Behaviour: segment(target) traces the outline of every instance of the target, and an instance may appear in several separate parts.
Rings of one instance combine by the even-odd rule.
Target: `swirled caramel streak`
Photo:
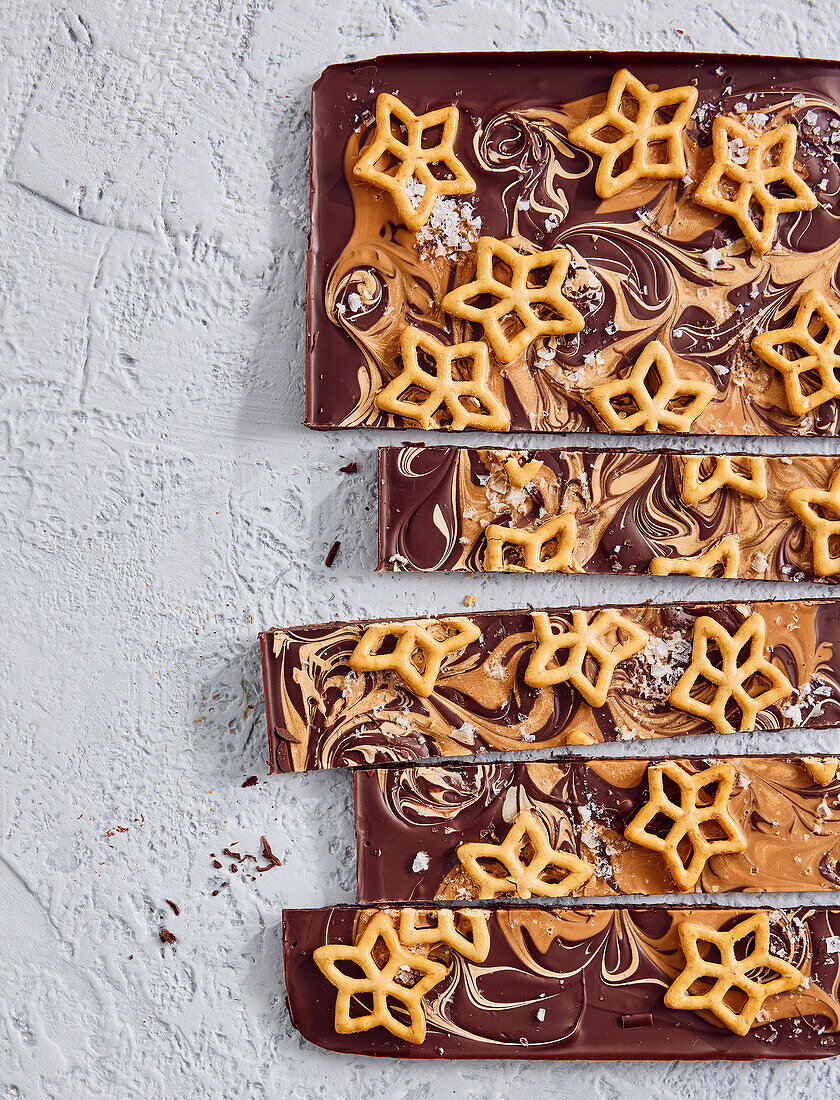
[[[385,57],[330,67],[314,87],[312,122],[312,230],[308,285],[308,425],[319,428],[417,426],[417,422],[377,406],[377,397],[403,370],[399,341],[407,329],[417,330],[446,345],[488,340],[481,323],[458,306],[457,290],[476,279],[479,239],[500,241],[526,257],[541,252],[570,259],[561,294],[577,320],[560,334],[517,340],[517,321],[504,319],[505,339],[497,332],[488,385],[494,401],[507,410],[510,430],[555,431],[619,430],[634,402],[619,396],[608,410],[604,387],[626,378],[654,343],[672,366],[674,398],[667,415],[640,417],[634,430],[730,435],[837,435],[840,418],[836,378],[816,407],[806,397],[819,387],[814,378],[803,377],[805,413],[790,410],[783,373],[753,349],[753,337],[790,326],[802,297],[815,291],[840,313],[836,271],[840,256],[840,68],[836,62],[697,54],[540,53]],[[393,186],[379,187],[353,170],[374,142],[376,100],[395,93],[414,114],[457,108],[453,162],[475,188],[468,193],[438,195],[424,223],[408,229],[395,201]],[[632,173],[604,199],[595,190],[601,156],[589,141],[569,136],[602,112],[614,77],[625,69],[649,91],[676,89],[690,114],[672,137],[672,161],[686,172]],[[745,236],[737,217],[733,176],[746,173],[753,142],[768,150],[744,217],[764,215],[760,249],[748,222]],[[714,119],[729,120],[724,152],[712,150]],[[443,405],[425,427],[454,426]],[[711,178],[710,169],[725,152],[734,168]],[[697,398],[685,417],[688,391]]]

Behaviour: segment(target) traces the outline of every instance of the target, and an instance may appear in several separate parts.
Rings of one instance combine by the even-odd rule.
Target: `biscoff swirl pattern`
[[[755,729],[824,728],[840,723],[840,649],[837,645],[840,609],[832,600],[618,607],[616,619],[632,623],[649,638],[641,650],[619,662],[611,674],[603,706],[591,706],[568,681],[535,688],[526,673],[538,643],[531,611],[486,612],[462,616],[478,628],[479,638],[446,657],[429,695],[418,696],[392,671],[358,672],[349,661],[370,623],[335,623],[276,630],[260,635],[272,771],[291,771],[423,760],[432,757],[547,748],[563,745],[573,729],[595,742],[708,733],[716,730],[708,718],[682,709],[671,701],[678,685],[696,664],[691,650],[697,628],[712,623],[730,639],[746,626],[764,632],[763,655],[786,687],[775,703],[760,710],[755,720]],[[571,609],[553,609],[547,613],[553,631],[571,623]],[[586,658],[581,668],[592,681],[597,674]],[[697,698],[706,703],[710,694],[700,682]],[[602,608],[580,609],[593,621]],[[603,637],[606,646],[617,640],[612,630]],[[739,716],[729,715],[737,728]]]
[[[840,468],[835,458],[799,455],[735,460],[734,471],[760,472],[762,487],[757,497],[748,480],[714,489],[713,473],[720,458],[671,452],[544,450],[517,452],[488,448],[403,447],[380,450],[380,570],[489,570],[488,529],[539,530],[554,517],[573,516],[577,534],[571,554],[577,571],[588,573],[667,573],[731,539],[739,566],[732,575],[750,579],[838,581],[840,574],[815,570],[814,537],[790,495],[823,498]],[[530,462],[526,485],[512,484],[508,464],[513,461],[515,470]],[[685,487],[691,470],[699,470],[699,500],[690,499]],[[704,575],[717,577],[722,571],[710,567]],[[703,489],[705,477],[713,488]]]
[[[316,259],[309,288],[319,345],[313,353],[308,420],[313,426],[394,425],[375,405],[376,394],[400,372],[399,339],[410,325],[448,344],[481,339],[481,325],[452,316],[442,308],[445,294],[475,278],[477,235],[507,242],[525,254],[566,248],[572,261],[563,293],[585,319],[582,332],[536,339],[508,363],[493,363],[493,394],[510,410],[510,430],[563,431],[605,428],[591,398],[593,389],[626,376],[647,345],[662,342],[680,379],[715,387],[712,398],[689,427],[695,433],[741,435],[837,435],[839,402],[832,399],[800,416],[790,412],[781,375],[750,348],[752,336],[788,325],[802,296],[812,290],[838,302],[834,273],[839,260],[837,147],[840,140],[840,76],[833,66],[713,58],[651,59],[589,55],[586,64],[570,54],[559,61],[531,59],[533,102],[505,92],[509,62],[491,62],[495,83],[469,67],[455,76],[441,63],[402,58],[399,92],[417,111],[434,104],[457,102],[460,118],[456,151],[477,187],[473,195],[438,198],[438,228],[405,229],[389,197],[355,177],[352,169],[371,134],[369,115],[379,91],[388,91],[390,66],[380,59],[365,91],[345,107],[329,104],[331,122],[344,138],[342,163],[322,149],[315,171],[316,187],[342,188],[352,207],[352,226],[338,249],[317,219],[339,201],[328,195],[316,202]],[[700,95],[682,137],[687,169],[682,179],[640,179],[607,199],[598,199],[593,183],[599,158],[569,141],[569,132],[602,109],[613,74],[623,62],[649,87],[695,86]],[[816,194],[817,206],[780,214],[771,250],[761,255],[748,246],[732,218],[694,202],[694,191],[712,163],[711,130],[715,117],[745,121],[759,133],[790,125],[796,129],[796,169]],[[343,334],[342,344],[324,336],[323,318]],[[562,68],[562,95],[552,76]],[[343,74],[333,69],[336,89]]]
[[[407,990],[431,971],[433,983],[419,998],[422,1032],[408,1041],[395,1035],[405,1014],[395,1002],[388,1026],[336,1031],[336,990],[313,962],[313,953],[331,944],[331,950],[351,958],[356,944],[368,944],[364,932],[375,923],[399,932],[406,908],[386,905],[364,908],[341,906],[318,910],[287,910],[284,914],[284,957],[287,994],[293,1022],[306,1039],[327,1049],[355,1054],[425,1058],[540,1059],[820,1057],[838,1053],[840,961],[835,945],[840,925],[840,911],[821,908],[774,910],[699,908],[602,908],[510,907],[496,903],[487,911],[480,962],[465,956],[475,952],[445,931],[439,942],[408,947],[418,964],[405,963],[404,982]],[[735,1033],[710,1011],[666,1008],[665,995],[688,967],[680,928],[725,938],[749,921],[768,930],[767,971],[756,976],[763,983],[780,967],[793,978],[785,990],[768,996],[743,1034]],[[442,911],[411,907],[409,919],[435,925]],[[384,945],[366,956],[368,970],[388,965]],[[355,1014],[366,1007],[362,993]],[[460,934],[470,936],[465,922]]]
[[[651,776],[662,760],[566,758],[551,762],[359,770],[356,774],[356,827],[359,840],[357,876],[359,902],[398,897],[455,903],[483,896],[458,859],[458,846],[478,840],[495,843],[503,839],[518,814],[529,813],[538,818],[552,847],[578,857],[592,869],[592,876],[574,892],[574,896],[653,895],[680,892],[662,853],[629,839],[625,831],[651,799]],[[689,892],[714,895],[725,891],[780,892],[803,890],[836,890],[840,885],[840,779],[817,782],[801,758],[793,756],[678,758],[672,763],[689,778],[722,767],[735,780],[725,808],[744,842],[742,850],[710,855]],[[415,870],[417,852],[425,856]]]

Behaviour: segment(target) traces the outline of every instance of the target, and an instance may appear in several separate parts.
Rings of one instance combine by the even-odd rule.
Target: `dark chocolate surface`
[[[460,111],[455,151],[476,183],[475,193],[463,198],[482,235],[521,242],[530,251],[566,247],[581,265],[572,294],[587,323],[583,332],[548,345],[539,339],[502,370],[494,363],[494,390],[510,410],[511,430],[582,431],[604,427],[587,396],[594,386],[626,373],[649,341],[660,339],[669,347],[679,377],[712,382],[716,393],[691,432],[730,435],[836,435],[840,421],[836,398],[802,418],[789,412],[778,372],[758,359],[749,344],[755,332],[786,326],[804,289],[815,288],[834,300],[831,280],[840,255],[837,222],[840,68],[836,62],[720,55],[579,52],[391,56],[329,67],[314,87],[312,109],[312,228],[308,280],[308,388],[306,424],[317,428],[405,424],[376,409],[373,397],[399,370],[397,340],[410,324],[448,343],[480,337],[481,326],[457,320],[440,308],[445,292],[473,279],[475,250],[430,252],[400,221],[384,195],[351,175],[358,149],[367,138],[378,93],[392,92],[417,113],[454,103]],[[746,113],[760,129],[793,123],[797,131],[796,163],[818,200],[817,209],[780,214],[776,247],[762,257],[747,248],[733,220],[693,203],[694,188],[711,163],[711,125],[716,116]],[[602,109],[611,80],[622,66],[655,89],[695,85],[700,97],[684,136],[689,170],[682,180],[640,180],[609,200],[598,199],[593,184],[599,159],[566,140],[569,128]]]
[[[421,699],[390,672],[354,672],[347,663],[369,622],[339,622],[268,631],[260,636],[272,772],[419,761],[432,757],[560,747],[573,729],[598,742],[715,732],[709,721],[670,706],[669,697],[689,662],[697,618],[710,616],[732,635],[754,614],[761,616],[766,628],[765,656],[788,677],[794,692],[758,715],[756,729],[824,728],[840,724],[840,601],[824,600],[623,606],[614,610],[649,635],[644,650],[615,668],[604,706],[590,706],[570,683],[535,689],[523,677],[536,643],[532,615],[526,610],[475,613],[458,617],[477,625],[481,638],[445,660],[431,696]],[[569,622],[570,608],[550,611],[552,623]],[[587,609],[589,622],[602,609]]]
[[[723,539],[735,538],[738,567],[735,576],[753,579],[837,582],[840,573],[825,577],[814,573],[812,537],[786,499],[794,489],[826,490],[840,467],[836,458],[807,455],[759,458],[766,477],[767,496],[758,501],[727,485],[698,502],[686,503],[681,496],[687,460],[700,458],[698,453],[537,449],[528,451],[407,446],[379,448],[379,569],[386,571],[487,570],[487,526],[533,530],[560,514],[576,517],[575,571],[585,573],[647,573],[655,558],[690,560],[719,547]],[[537,462],[539,469],[524,486],[512,485],[504,463],[512,458],[519,463]],[[713,472],[715,459],[707,456],[701,468],[701,478]],[[749,469],[745,461],[738,461],[736,472]],[[721,576],[721,568],[710,569],[708,576]]]
[[[354,773],[357,844],[357,898],[364,903],[388,900],[457,902],[482,897],[479,886],[466,874],[456,852],[461,843],[501,843],[518,813],[534,813],[556,850],[572,852],[593,869],[593,875],[572,896],[651,895],[679,892],[661,854],[625,840],[625,828],[649,799],[648,770],[666,757],[655,760],[565,758],[561,761],[428,766],[417,768],[360,769]],[[817,890],[837,890],[840,884],[840,776],[819,783],[800,757],[790,756],[675,758],[690,775],[722,762],[733,767],[737,778],[727,807],[746,839],[745,851],[711,855],[694,889],[699,893]]]
[[[381,1027],[355,1034],[337,1034],[334,1027],[335,990],[315,965],[311,953],[325,943],[353,944],[371,911],[345,906],[316,910],[284,911],[284,954],[287,997],[294,1026],[311,1042],[326,1049],[355,1054],[424,1058],[537,1059],[731,1059],[826,1057],[840,1052],[838,990],[840,959],[833,941],[840,931],[840,910],[823,908],[775,910],[770,914],[772,955],[792,962],[808,979],[806,987],[765,1000],[766,1020],[741,1037],[724,1028],[709,1014],[665,1008],[663,994],[685,964],[676,929],[687,919],[727,931],[755,910],[632,908],[510,908],[495,906],[489,918],[490,951],[485,963],[473,963],[444,948],[438,957],[450,967],[445,980],[422,998],[428,1031],[421,1045],[399,1040]]]

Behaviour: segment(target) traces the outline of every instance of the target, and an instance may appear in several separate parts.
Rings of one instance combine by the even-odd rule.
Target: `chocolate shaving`
[[[262,870],[267,870],[275,866],[282,866],[281,862],[274,854],[265,836],[261,836],[262,846],[262,856],[267,862],[267,866]]]
[[[274,727],[274,736],[281,740],[296,744],[301,744],[300,740],[293,735],[285,728],[276,724]]]
[[[251,787],[257,784],[258,778],[255,774],[246,778],[241,785],[244,788]]]
[[[336,559],[341,544],[339,540],[336,540],[332,545],[325,558],[325,567],[332,567]]]
[[[638,1013],[626,1014],[621,1016],[620,1020],[622,1028],[627,1029],[649,1027],[653,1027],[653,1019],[652,1014],[640,1012]]]
[[[159,932],[159,939],[166,944],[173,945],[177,942],[177,936],[173,933],[164,927]]]
[[[180,915],[180,907],[173,901],[167,898],[163,899],[166,903],[172,910],[175,915]]]
[[[358,472],[358,462],[352,461],[343,466],[339,467],[340,472],[349,474]]]

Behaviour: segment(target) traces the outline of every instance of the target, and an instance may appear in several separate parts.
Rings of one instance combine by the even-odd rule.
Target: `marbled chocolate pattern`
[[[686,735],[714,732],[707,721],[671,707],[667,698],[688,663],[695,619],[710,615],[733,634],[750,614],[759,613],[766,622],[766,656],[782,669],[796,690],[793,697],[759,713],[757,728],[829,727],[840,723],[840,601],[814,601],[621,606],[617,610],[652,636],[648,649],[616,667],[604,706],[592,707],[567,683],[543,689],[527,686],[523,675],[535,644],[531,613],[523,610],[469,614],[483,634],[462,652],[447,658],[430,697],[417,698],[391,673],[355,673],[347,662],[365,628],[366,622],[323,624],[270,631],[260,635],[272,772],[417,761],[427,758],[524,749],[546,749],[565,744],[568,732],[575,727],[597,741]],[[556,609],[551,616],[568,616],[569,609]]]
[[[727,931],[754,910],[699,908],[493,908],[489,921],[491,948],[485,963],[472,963],[443,947],[430,951],[450,968],[446,978],[422,999],[428,1030],[422,1045],[409,1044],[378,1028],[357,1034],[336,1034],[334,1027],[335,990],[312,961],[312,950],[325,943],[353,944],[375,910],[339,906],[320,910],[284,911],[284,952],[286,991],[293,1022],[306,1039],[326,1049],[356,1054],[426,1058],[536,1059],[695,1058],[732,1059],[822,1057],[840,1052],[840,954],[826,947],[840,932],[840,910],[822,908],[775,910],[770,914],[772,955],[788,960],[806,976],[808,984],[765,1001],[766,1021],[741,1038],[721,1026],[711,1014],[665,1008],[662,995],[685,964],[678,937],[679,924],[688,920]],[[386,910],[397,918],[397,907]]]
[[[578,533],[574,557],[581,573],[646,573],[653,557],[690,558],[716,546],[725,536],[736,536],[740,552],[740,578],[774,580],[812,580],[836,583],[840,575],[825,578],[814,575],[811,536],[787,502],[787,494],[798,487],[826,489],[840,466],[835,458],[799,455],[763,458],[768,490],[765,500],[755,500],[727,486],[703,501],[687,505],[680,494],[687,453],[668,452],[560,450],[510,451],[409,446],[380,448],[379,568],[386,571],[485,570],[486,527],[491,524],[530,530],[564,512],[575,515]],[[502,463],[509,453],[540,461],[543,467],[525,488],[512,487]]]
[[[357,900],[367,903],[383,900],[444,901],[474,900],[479,893],[455,854],[459,844],[478,841],[500,843],[518,812],[531,810],[540,818],[554,847],[577,855],[594,869],[594,874],[574,896],[651,895],[678,892],[661,855],[625,840],[624,829],[647,801],[649,760],[564,758],[562,762],[508,763],[358,770],[354,775],[357,842]],[[688,773],[699,772],[722,760],[736,768],[737,780],[728,807],[748,843],[744,851],[711,856],[694,890],[700,893],[812,890],[840,888],[840,776],[825,785],[818,784],[798,757],[752,756],[678,759]],[[419,870],[413,870],[418,851],[428,857]]]
[[[627,372],[647,343],[658,338],[670,348],[678,377],[712,382],[717,393],[690,431],[726,435],[836,435],[840,421],[836,399],[801,419],[789,413],[779,374],[757,358],[748,345],[755,332],[785,326],[805,289],[814,288],[837,300],[833,276],[840,256],[837,222],[840,173],[837,166],[840,72],[836,62],[697,55],[533,54],[390,57],[331,67],[315,86],[313,98],[313,231],[308,290],[309,318],[308,424],[314,427],[394,425],[372,402],[377,392],[399,372],[398,339],[409,324],[450,343],[482,337],[481,326],[453,318],[440,307],[446,292],[473,279],[474,249],[431,256],[402,224],[388,195],[352,177],[352,166],[370,131],[370,115],[379,92],[395,92],[416,112],[454,103],[461,112],[455,151],[477,184],[475,194],[467,197],[485,235],[518,241],[527,249],[568,248],[577,266],[565,289],[587,321],[583,332],[548,343],[540,338],[507,366],[491,365],[492,388],[511,413],[511,430],[581,431],[604,427],[587,396],[593,387]],[[710,132],[714,117],[746,110],[766,116],[768,128],[792,122],[797,127],[797,164],[820,202],[815,210],[780,215],[776,247],[762,257],[747,248],[734,222],[692,202],[694,188],[711,163]],[[602,108],[613,74],[624,65],[645,83],[662,89],[694,83],[700,96],[684,138],[689,172],[683,180],[642,180],[605,201],[593,189],[598,159],[568,142],[567,131]]]

